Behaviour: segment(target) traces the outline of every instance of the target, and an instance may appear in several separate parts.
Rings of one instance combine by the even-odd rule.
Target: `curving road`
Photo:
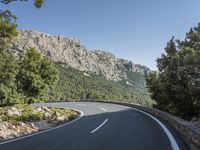
[[[51,130],[46,131],[42,132],[29,136],[27,136],[13,140],[7,141],[0,143],[0,150],[174,150],[186,150],[187,147],[179,136],[169,127],[160,122],[159,120],[148,114],[139,110],[124,106],[121,105],[91,102],[67,102],[65,103],[59,103],[37,104],[37,106],[44,106],[66,108],[71,108],[79,110],[81,112],[81,116],[75,120],[71,122]]]

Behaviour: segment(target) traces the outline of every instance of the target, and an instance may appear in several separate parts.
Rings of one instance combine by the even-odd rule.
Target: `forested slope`
[[[108,80],[107,80],[102,76],[94,74],[82,72],[78,70],[68,67],[63,67],[59,65],[56,65],[60,72],[60,77],[59,81],[54,90],[52,90],[50,100],[53,101],[68,101],[75,100],[73,101],[88,100],[103,100],[124,101],[131,102],[149,106],[153,103],[149,95],[144,89],[140,88],[138,83],[142,83],[140,81],[136,82],[135,83],[135,87],[132,82],[131,84],[133,85],[126,84],[122,81],[120,82],[116,82]],[[142,76],[138,74],[138,76],[135,75],[136,79],[144,80]]]

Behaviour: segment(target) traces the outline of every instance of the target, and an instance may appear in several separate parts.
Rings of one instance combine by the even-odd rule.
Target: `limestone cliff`
[[[85,46],[81,44],[79,40],[67,38],[60,36],[55,36],[51,35],[30,30],[20,30],[18,38],[14,41],[11,47],[12,52],[19,56],[24,54],[25,50],[31,47],[35,48],[45,56],[52,60],[52,61],[57,62],[63,65],[69,66],[84,72],[90,72],[103,75],[106,79],[115,81],[119,81],[127,78],[127,72],[136,72],[141,74],[145,74],[150,70],[146,67],[141,65],[135,64],[133,62],[115,57],[114,55],[110,53],[105,51],[97,50],[89,51]]]

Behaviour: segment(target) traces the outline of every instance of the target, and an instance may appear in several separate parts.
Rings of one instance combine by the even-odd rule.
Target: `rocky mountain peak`
[[[67,38],[60,36],[56,36],[48,34],[30,30],[19,30],[19,34],[18,38],[14,40],[10,49],[15,55],[19,56],[23,55],[28,48],[33,47],[37,49],[41,54],[53,61],[85,72],[89,72],[103,75],[106,79],[115,81],[119,81],[127,78],[127,73],[128,71],[132,72],[136,72],[141,74],[145,74],[150,70],[146,67],[141,65],[135,64],[133,62],[123,59],[115,57],[112,53],[100,50],[94,50],[90,51],[83,45],[82,45],[80,41],[76,39]]]

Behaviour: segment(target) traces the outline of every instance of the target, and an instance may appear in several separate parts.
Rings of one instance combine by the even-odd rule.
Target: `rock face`
[[[29,30],[19,30],[19,36],[13,43],[11,47],[11,51],[17,55],[23,55],[28,48],[33,47],[39,51],[46,57],[47,57],[53,61],[68,66],[72,67],[81,71],[94,73],[103,75],[106,79],[111,80],[118,81],[127,78],[126,72],[128,71],[135,72],[145,74],[150,70],[148,68],[123,59],[117,58],[112,54],[108,52],[99,50],[95,50],[91,51],[87,50],[85,46],[81,44],[79,40],[66,38],[59,36],[54,36],[47,34]]]

